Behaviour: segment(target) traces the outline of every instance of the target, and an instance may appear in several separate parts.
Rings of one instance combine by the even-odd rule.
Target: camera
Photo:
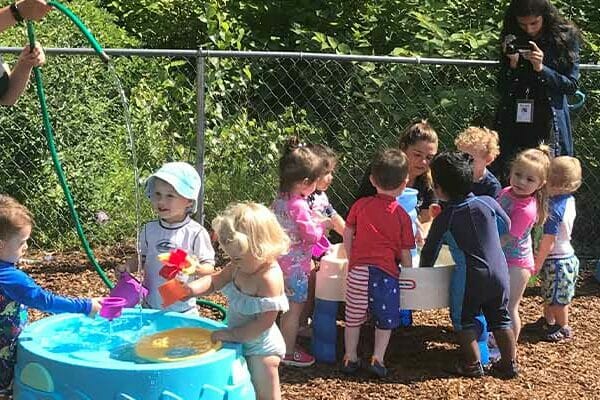
[[[505,54],[510,55],[520,53],[520,54],[529,52],[533,50],[533,45],[529,43],[527,39],[520,39],[513,35],[507,35],[504,40],[504,44]]]

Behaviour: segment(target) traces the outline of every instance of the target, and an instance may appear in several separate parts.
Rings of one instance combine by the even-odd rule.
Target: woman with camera
[[[500,135],[501,154],[493,168],[494,172],[500,177],[507,171],[506,166],[521,149],[537,147],[540,141],[550,145],[555,155],[573,155],[573,144],[570,119],[566,95],[573,95],[578,89],[579,67],[579,31],[573,24],[560,15],[556,7],[547,0],[512,0],[505,14],[503,29],[501,34],[502,48],[501,66],[498,78],[498,87],[501,100],[496,117],[496,128]]]

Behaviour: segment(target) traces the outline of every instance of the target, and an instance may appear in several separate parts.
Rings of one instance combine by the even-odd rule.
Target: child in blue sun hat
[[[196,258],[200,265],[191,279],[212,273],[214,269],[214,261],[215,253],[208,233],[203,226],[190,217],[197,211],[199,193],[201,188],[201,179],[194,167],[184,162],[171,162],[165,164],[147,179],[145,191],[158,218],[143,225],[139,237],[139,245],[143,274],[143,284],[149,290],[144,305],[149,308],[180,312],[197,316],[196,299],[192,298],[163,307],[163,301],[158,289],[167,280],[158,273],[164,267],[158,258],[158,254],[167,253],[176,249],[182,249],[189,255]],[[118,272],[137,271],[137,256],[118,268]]]

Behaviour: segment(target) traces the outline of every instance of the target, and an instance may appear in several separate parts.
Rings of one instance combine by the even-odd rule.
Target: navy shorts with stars
[[[354,267],[350,272],[347,278],[346,303],[346,326],[352,327],[359,326],[366,320],[367,310],[373,319],[376,328],[384,330],[389,330],[394,329],[400,326],[400,307],[399,284],[398,279],[388,274],[381,269],[375,266]],[[368,281],[365,279],[367,274],[368,267]]]

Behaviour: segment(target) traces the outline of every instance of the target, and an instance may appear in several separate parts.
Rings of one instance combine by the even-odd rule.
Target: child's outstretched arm
[[[443,241],[443,236],[446,231],[447,225],[442,219],[442,217],[437,217],[433,222],[430,230],[421,252],[420,259],[420,267],[433,267],[438,257]]]
[[[332,214],[331,221],[333,228],[333,230],[340,235],[343,236],[345,228],[345,224],[346,226],[344,219],[337,213],[333,215]]]
[[[256,319],[235,328],[220,330],[213,332],[212,337],[212,341],[225,341],[242,343],[250,341],[258,337],[263,332],[273,325],[279,313],[279,310],[273,310],[271,311],[265,311],[259,314]],[[259,297],[275,297],[284,294],[282,271],[278,268],[273,268],[264,274],[264,279],[258,291]]]
[[[189,297],[208,295],[209,294],[220,289],[233,279],[233,266],[229,263],[219,271],[202,277],[186,284],[186,287],[189,292]]]
[[[95,308],[99,309],[99,302],[91,299],[77,298],[70,298],[57,295],[40,287],[24,272],[16,268],[5,272],[2,277],[2,288],[5,294],[12,300],[16,302],[45,312],[56,313],[64,313],[66,312],[93,315]]]

